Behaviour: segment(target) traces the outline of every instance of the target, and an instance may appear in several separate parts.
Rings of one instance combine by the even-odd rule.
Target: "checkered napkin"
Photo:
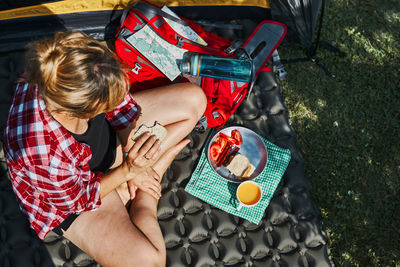
[[[262,192],[262,198],[257,205],[250,207],[242,207],[240,211],[236,209],[239,203],[236,197],[236,191],[238,183],[229,182],[222,178],[213,170],[208,161],[206,156],[207,144],[203,150],[198,164],[192,175],[190,180],[184,190],[198,198],[216,207],[229,213],[245,219],[257,225],[262,218],[267,207],[287,167],[290,160],[290,150],[282,148],[261,137],[266,146],[268,155],[266,167],[258,177],[253,180],[261,186]]]

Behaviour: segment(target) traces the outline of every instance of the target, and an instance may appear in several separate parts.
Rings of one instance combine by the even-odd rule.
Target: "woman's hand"
[[[133,185],[142,190],[148,193],[157,199],[161,196],[161,191],[160,178],[156,171],[152,167],[159,155],[161,142],[154,136],[150,136],[150,133],[147,132],[140,137],[134,144],[125,157],[123,164],[127,171],[128,187],[132,197]]]
[[[160,178],[162,177],[167,169],[175,158],[180,152],[190,141],[189,139],[185,139],[180,142],[174,146],[170,148],[155,162],[153,166],[153,170],[157,173]],[[135,197],[136,193],[136,186],[132,183],[132,179],[127,183],[128,185],[128,189],[130,196],[131,200]],[[160,179],[159,182],[161,182]]]

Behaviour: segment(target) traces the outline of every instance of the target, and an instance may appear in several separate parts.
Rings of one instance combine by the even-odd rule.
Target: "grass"
[[[347,54],[345,57],[340,57],[322,48],[318,50],[318,58],[337,78],[329,77],[319,68],[311,62],[289,64],[284,66],[290,75],[282,83],[286,103],[290,111],[291,121],[298,135],[298,145],[303,154],[306,167],[306,176],[312,184],[312,195],[322,214],[324,226],[329,238],[332,257],[336,266],[400,266],[400,15],[400,0],[378,1],[367,0],[361,1],[332,0],[327,2],[321,39],[327,41]],[[283,59],[303,56],[302,51],[288,46],[282,46],[279,51]]]

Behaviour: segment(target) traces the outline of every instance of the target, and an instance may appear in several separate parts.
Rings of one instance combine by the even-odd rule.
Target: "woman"
[[[191,84],[178,84],[139,92],[132,95],[128,92],[127,79],[120,64],[112,52],[103,44],[79,32],[60,32],[49,38],[31,44],[26,55],[26,71],[17,87],[6,125],[4,146],[13,188],[22,210],[27,216],[32,227],[42,239],[52,230],[66,237],[104,266],[164,266],[166,255],[164,241],[157,219],[156,211],[158,199],[161,195],[160,179],[174,158],[189,142],[185,137],[192,130],[205,109],[206,100],[201,88]],[[162,143],[154,136],[145,133],[135,143],[131,137],[140,124],[153,125],[156,120],[165,127],[169,133]],[[128,211],[125,207],[129,199],[133,199]]]

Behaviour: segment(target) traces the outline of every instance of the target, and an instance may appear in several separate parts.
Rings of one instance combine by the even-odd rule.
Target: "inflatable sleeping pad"
[[[222,211],[188,194],[184,190],[196,165],[210,130],[203,133],[192,132],[189,136],[192,142],[180,153],[166,173],[162,181],[163,194],[159,202],[158,213],[159,222],[163,233],[167,249],[167,266],[333,266],[329,253],[328,239],[322,228],[321,216],[310,195],[310,185],[304,176],[304,167],[302,155],[296,146],[296,134],[289,122],[288,111],[282,97],[282,89],[273,72],[262,72],[259,77],[252,92],[229,120],[227,125],[240,125],[251,129],[277,145],[291,150],[291,161],[260,223],[256,225]],[[0,266],[8,267],[53,266],[99,266],[94,260],[66,239],[51,232],[42,242],[30,228],[27,219],[20,211],[9,181],[3,153],[1,149],[0,169]],[[0,55],[0,129],[2,133],[15,86],[15,81],[24,69],[23,50]]]

